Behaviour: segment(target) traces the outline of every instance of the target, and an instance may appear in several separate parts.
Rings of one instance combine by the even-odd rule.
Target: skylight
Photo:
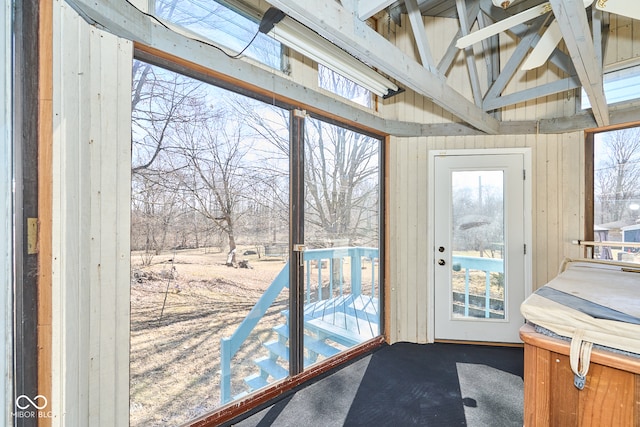
[[[640,66],[631,67],[611,72],[605,73],[604,78],[604,90],[608,105],[640,98]],[[586,109],[591,108],[590,102],[583,88],[581,99],[581,108]]]
[[[210,40],[213,44],[230,49],[228,53],[241,52],[247,45],[252,44],[244,51],[244,55],[276,69],[282,69],[282,51],[281,44],[272,38],[258,32],[259,21],[250,15],[228,7],[216,1],[206,0],[155,0],[155,14],[160,18],[182,27]]]

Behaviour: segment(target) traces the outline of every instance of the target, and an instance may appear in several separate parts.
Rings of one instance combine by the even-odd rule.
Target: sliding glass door
[[[182,424],[284,379],[379,334],[380,266],[380,140],[310,117],[303,112],[268,104],[142,61],[134,61],[132,152],[131,251],[130,425],[135,426]]]
[[[305,123],[304,162],[305,203],[304,222],[304,271],[303,302],[305,362],[308,366],[379,335],[380,327],[379,307],[380,285],[379,257],[380,223],[380,140],[316,119],[307,119]]]

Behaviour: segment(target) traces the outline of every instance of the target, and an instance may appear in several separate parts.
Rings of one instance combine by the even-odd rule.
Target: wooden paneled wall
[[[640,39],[638,35],[640,32],[640,22],[631,19],[617,15],[611,15],[609,23],[609,36],[605,53],[604,58],[605,67],[617,64],[638,61],[640,58]]]
[[[438,150],[530,147],[532,151],[532,187],[533,249],[532,281],[534,290],[556,276],[562,257],[579,257],[581,252],[571,241],[584,237],[584,143],[583,132],[556,135],[449,137],[427,138],[390,138],[387,163],[389,177],[388,181],[389,261],[388,283],[390,318],[389,328],[391,341],[427,342],[428,313],[432,309],[427,306],[427,292],[433,272],[433,260],[427,258],[429,237],[427,226],[429,216],[438,207],[428,206],[428,150]]]
[[[13,268],[13,193],[12,184],[13,180],[12,119],[12,24],[12,13],[9,3],[0,8],[0,58],[2,58],[0,69],[0,314],[0,376],[6,380],[0,388],[0,401],[4,402],[0,407],[0,424],[11,425],[13,421],[11,414],[12,405],[7,404],[12,400],[12,364],[12,306],[13,302],[11,297],[13,278],[12,274]]]
[[[117,426],[128,420],[129,346],[129,277],[130,191],[131,77],[133,44],[90,26],[67,4],[60,1],[53,6],[53,97],[52,270],[52,390],[49,398],[54,426]]]
[[[389,302],[389,329],[391,341],[427,342],[428,311],[432,309],[427,306],[427,292],[432,271],[433,260],[427,259],[428,231],[426,226],[432,207],[428,206],[428,150],[474,149],[528,147],[532,149],[532,182],[533,252],[532,281],[534,290],[555,276],[563,256],[579,257],[583,252],[570,241],[584,237],[585,193],[584,132],[575,132],[555,135],[446,136],[440,137],[390,138],[388,149],[389,265],[388,278]],[[536,120],[547,118],[570,116],[576,112],[575,91],[569,91],[504,108],[502,120]],[[456,120],[428,100],[409,91],[385,103],[385,115],[402,120],[424,123],[436,123]],[[639,31],[638,22],[619,17],[612,17],[605,61],[606,65],[632,63],[640,57],[640,43],[634,35]],[[518,91],[556,80],[560,72],[552,66],[517,74],[506,88],[507,93]],[[404,21],[400,28],[388,22],[378,30],[386,33],[406,53],[415,57],[417,51],[414,44],[409,23]],[[446,18],[423,18],[431,40],[448,40],[456,27]],[[449,83],[464,90],[470,100],[471,94],[465,79],[466,66],[459,55],[448,78]],[[503,62],[507,59],[517,44],[503,35]],[[432,43],[432,53],[437,63],[443,47]]]

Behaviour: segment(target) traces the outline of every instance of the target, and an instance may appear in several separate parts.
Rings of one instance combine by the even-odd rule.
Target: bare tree
[[[316,246],[333,245],[336,240],[344,240],[354,243],[366,243],[377,244],[379,218],[379,141],[368,136],[315,119],[307,119],[305,129],[305,185],[307,201],[305,215],[305,241]],[[245,117],[245,121],[262,140],[269,141],[274,150],[269,151],[271,156],[281,155],[283,160],[289,157],[289,111],[281,110],[266,115],[262,109],[249,108],[246,101],[242,101],[234,108]],[[323,87],[334,88],[336,92],[350,98],[371,96],[368,91],[339,75],[323,67],[320,76]],[[263,170],[265,174],[285,176],[289,171],[282,170]],[[278,200],[284,214],[288,213],[288,200]],[[269,165],[281,165],[283,161],[274,161]]]
[[[167,248],[169,231],[175,226],[177,218],[183,213],[178,210],[176,194],[166,188],[166,178],[171,172],[165,154],[171,151],[176,131],[179,126],[192,120],[195,107],[205,102],[205,95],[202,90],[202,84],[194,80],[146,63],[135,60],[133,65],[132,108],[132,218],[136,223],[136,227],[132,229],[132,240],[138,242],[137,249],[143,249],[150,263],[152,256]]]
[[[215,120],[197,120],[193,123],[186,123],[179,127],[177,134],[179,141],[175,151],[176,157],[172,160],[175,170],[181,170],[176,174],[177,184],[189,208],[200,213],[228,237],[230,261],[235,262],[233,258],[236,249],[237,225],[245,213],[242,202],[250,193],[248,183],[251,177],[244,165],[251,147],[251,141],[244,137],[242,124],[237,121],[226,111],[218,111],[214,115],[205,113],[197,117],[216,117]],[[209,107],[202,106],[203,111]]]
[[[595,196],[601,205],[599,222],[604,223],[622,220],[630,213],[627,206],[629,199],[640,197],[640,128],[629,128],[605,133],[602,138],[602,152],[595,170]]]
[[[307,125],[305,139],[305,185],[307,197],[305,220],[314,236],[306,233],[316,245],[323,246],[338,240],[347,240],[349,244],[370,240],[376,241],[378,233],[377,220],[379,197],[378,175],[379,145],[378,141],[368,136],[316,120],[311,119],[306,121]],[[371,212],[375,213],[375,224],[371,223]]]
[[[132,173],[140,173],[146,169],[150,169],[174,133],[177,125],[191,121],[194,115],[193,107],[204,103],[206,94],[202,84],[193,79],[135,60],[133,66],[132,115]]]
[[[367,107],[371,107],[373,98],[371,92],[367,89],[358,85],[345,77],[320,64],[318,66],[318,82],[320,87],[331,91],[345,98],[361,104]]]
[[[137,243],[134,247],[142,249],[148,254],[158,254],[166,248],[168,244],[167,240],[171,229],[177,221],[180,214],[177,198],[175,194],[167,190],[163,183],[158,179],[151,179],[149,174],[134,176],[132,196],[132,214],[136,217],[137,225],[132,230],[133,240]]]

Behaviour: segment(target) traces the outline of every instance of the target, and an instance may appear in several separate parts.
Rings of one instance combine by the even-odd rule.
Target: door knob
[[[444,259],[440,259],[439,258],[438,263],[440,266],[444,266],[446,263]]]
[[[438,249],[438,251],[442,253],[443,252],[445,251],[445,248],[442,246],[441,245]]]

